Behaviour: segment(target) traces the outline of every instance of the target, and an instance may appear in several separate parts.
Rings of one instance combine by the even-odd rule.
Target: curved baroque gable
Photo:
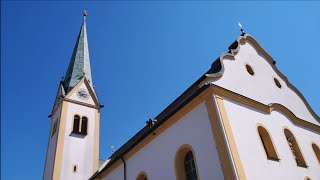
[[[272,104],[277,103],[287,108],[298,117],[311,123],[319,125],[320,123],[320,118],[312,109],[304,97],[288,80],[277,68],[273,59],[258,43],[253,37],[248,34],[241,36],[239,36],[235,42],[229,47],[229,52],[221,55],[219,59],[221,66],[221,70],[218,72],[210,74],[206,74],[206,82],[210,82],[265,104]],[[250,75],[247,71],[246,64],[253,68],[254,74]],[[276,85],[275,81],[279,81],[281,88]]]

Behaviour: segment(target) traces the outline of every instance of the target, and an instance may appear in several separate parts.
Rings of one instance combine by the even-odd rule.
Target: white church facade
[[[236,180],[280,180],[284,179],[293,180],[320,180],[320,118],[312,109],[302,95],[277,68],[273,59],[258,43],[253,37],[243,32],[229,47],[229,51],[217,58],[203,75],[154,119],[150,119],[144,127],[126,143],[112,154],[109,159],[99,164],[99,151],[100,111],[102,107],[95,93],[92,82],[86,27],[86,13],[84,13],[84,19],[65,78],[60,83],[51,116],[52,122],[48,143],[43,180],[83,180],[87,179],[98,180],[208,180],[216,179]]]

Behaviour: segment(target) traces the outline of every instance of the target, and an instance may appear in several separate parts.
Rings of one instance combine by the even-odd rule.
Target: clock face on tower
[[[89,92],[85,89],[80,89],[77,91],[77,95],[80,99],[84,100],[88,100],[90,97],[90,96]]]

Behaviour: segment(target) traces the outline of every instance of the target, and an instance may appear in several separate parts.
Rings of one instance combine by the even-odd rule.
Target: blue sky
[[[182,2],[64,2],[1,2],[1,172],[1,179],[41,179],[42,177],[51,120],[47,118],[51,111],[59,82],[67,68],[82,21],[82,13],[84,8],[88,10],[87,26],[93,81],[100,100],[105,106],[101,112],[100,158],[107,158],[111,153],[111,144],[117,149],[145,125],[146,120],[155,116],[159,113],[205,72],[219,55],[227,51],[228,46],[241,34],[237,26],[237,21],[241,21],[247,33],[251,34],[276,61],[279,69],[302,93],[316,113],[320,115],[320,70],[320,60],[318,54],[320,38],[320,2],[312,2]]]

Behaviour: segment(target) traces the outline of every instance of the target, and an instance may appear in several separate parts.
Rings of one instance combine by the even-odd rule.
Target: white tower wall
[[[55,113],[52,118],[51,127],[50,125],[51,130],[49,134],[49,138],[48,142],[46,158],[45,164],[44,171],[43,179],[51,179],[53,171],[54,162],[56,149],[57,137],[58,131],[58,127],[56,133],[52,136],[51,136],[53,124],[55,123],[55,121],[60,119],[61,107],[62,106],[60,106]]]
[[[60,179],[88,179],[94,172],[93,168],[94,156],[94,140],[95,124],[96,114],[95,116],[96,109],[87,107],[80,105],[72,103],[68,103],[68,108],[66,122],[66,126],[64,136],[64,141],[62,158],[62,162]],[[73,123],[73,118],[77,113],[80,117],[85,116],[88,118],[88,132],[87,136],[75,134],[72,133]],[[77,165],[77,171],[75,174],[73,171],[73,165]]]

